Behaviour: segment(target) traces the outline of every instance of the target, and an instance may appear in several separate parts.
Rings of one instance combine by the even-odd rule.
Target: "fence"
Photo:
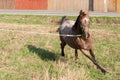
[[[15,0],[0,0],[0,9],[15,9]]]
[[[86,10],[98,11],[103,12],[120,12],[120,0],[0,0],[0,9],[10,9],[25,10],[56,10],[71,11],[77,11],[81,9]]]

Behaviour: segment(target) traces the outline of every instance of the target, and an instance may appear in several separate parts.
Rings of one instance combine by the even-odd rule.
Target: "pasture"
[[[65,57],[61,57],[60,45],[60,41],[58,36],[50,35],[44,35],[36,34],[36,32],[39,33],[53,33],[58,34],[57,30],[59,26],[59,21],[60,21],[62,17],[60,16],[49,16],[29,15],[0,15],[0,80],[120,80],[120,17],[90,17],[91,21],[90,32],[92,36],[94,41],[95,55],[98,61],[109,73],[105,75],[101,73],[101,71],[94,69],[93,64],[83,54],[79,51],[79,59],[75,62],[74,50],[66,45],[65,49]],[[76,20],[76,16],[73,16],[68,18],[71,18],[69,19]],[[30,32],[32,33],[27,33]]]

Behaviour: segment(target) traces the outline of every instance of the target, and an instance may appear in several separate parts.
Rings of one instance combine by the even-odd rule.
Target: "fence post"
[[[93,0],[89,0],[89,10],[92,11],[93,11],[93,7],[94,1]]]

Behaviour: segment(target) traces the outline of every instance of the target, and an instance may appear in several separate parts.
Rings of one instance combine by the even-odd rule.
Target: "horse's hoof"
[[[102,69],[101,72],[105,74],[104,75],[109,72],[105,71],[107,70]]]

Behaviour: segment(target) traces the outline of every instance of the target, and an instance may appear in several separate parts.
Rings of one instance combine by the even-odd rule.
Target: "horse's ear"
[[[88,19],[90,15],[89,10],[86,15],[87,18],[88,16]]]
[[[83,12],[84,11],[80,10],[80,14],[78,14],[82,17],[83,16]]]

